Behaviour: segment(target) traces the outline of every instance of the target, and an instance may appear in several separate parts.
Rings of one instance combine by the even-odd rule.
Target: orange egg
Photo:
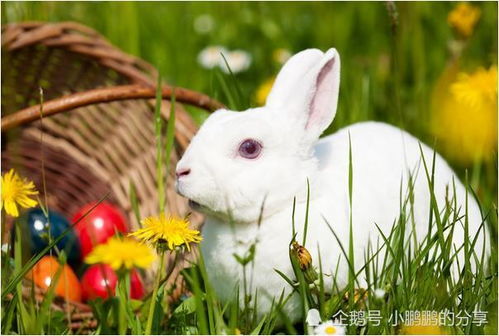
[[[62,270],[59,276],[55,289],[55,295],[66,298],[66,300],[81,302],[81,286],[76,276],[72,270],[68,265],[61,265],[55,257],[49,256],[45,256],[37,262],[31,271],[26,274],[27,278],[34,281],[35,284],[43,289],[48,289],[52,283],[60,267],[62,267]]]

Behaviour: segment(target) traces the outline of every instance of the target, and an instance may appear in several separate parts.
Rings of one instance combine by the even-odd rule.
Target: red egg
[[[43,256],[26,275],[26,277],[34,282],[40,288],[47,290],[55,279],[56,276],[59,269],[62,268],[57,282],[55,286],[55,294],[58,296],[63,297],[67,300],[80,302],[82,297],[81,292],[81,286],[76,276],[72,270],[68,265],[61,265],[55,257],[51,256]]]
[[[144,297],[144,289],[142,281],[140,276],[138,272],[132,269],[130,283],[131,289],[130,287],[131,293],[131,297],[132,299],[136,299],[138,300]]]
[[[88,268],[81,279],[82,291],[82,296],[84,301],[90,300],[99,297],[105,299],[109,297],[115,295],[115,290],[117,283],[117,275],[110,266],[106,265],[93,265]]]
[[[94,265],[89,267],[84,274],[81,280],[82,292],[82,296],[84,301],[95,299],[99,297],[105,299],[115,295],[118,278],[111,266],[99,264],[101,265]],[[144,289],[139,273],[132,269],[130,282],[131,288],[131,299],[141,299],[144,295]]]
[[[126,221],[124,215],[114,206],[106,202],[103,202],[98,205],[74,227],[80,241],[82,256],[84,257],[89,253],[90,253],[94,246],[104,243],[117,232],[127,232]],[[93,207],[95,203],[91,203],[84,206],[73,216],[72,223],[74,223],[83,216]]]

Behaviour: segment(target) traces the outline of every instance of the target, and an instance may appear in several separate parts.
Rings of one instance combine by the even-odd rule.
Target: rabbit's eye
[[[239,149],[238,151],[241,156],[248,159],[254,159],[258,157],[261,151],[262,147],[262,146],[258,141],[251,139],[246,139],[240,144]]]

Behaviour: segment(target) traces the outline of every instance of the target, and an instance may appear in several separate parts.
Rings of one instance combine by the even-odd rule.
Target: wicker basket
[[[29,22],[2,26],[2,124],[2,170],[15,168],[42,189],[42,161],[43,159],[49,207],[70,217],[83,204],[98,200],[109,192],[107,200],[120,208],[127,216],[132,229],[138,226],[130,204],[129,190],[131,182],[135,185],[141,216],[153,215],[157,212],[158,196],[156,190],[156,150],[153,119],[157,72],[150,64],[124,53],[113,46],[96,32],[86,27],[72,22],[56,23],[43,23]],[[196,125],[181,104],[176,104],[175,142],[171,157],[171,165],[173,168],[196,130]],[[176,102],[193,105],[209,111],[222,107],[222,104],[202,94],[187,89],[175,88]],[[89,317],[89,307],[81,304],[63,303],[58,308],[71,309],[74,328],[91,327],[96,321],[85,324],[80,321]],[[170,184],[166,189],[167,211],[174,214],[183,215],[189,210],[186,201],[177,195]],[[172,94],[172,88],[164,85],[162,113],[166,125],[169,117],[169,99]],[[44,119],[40,119],[39,87],[43,88],[44,97],[43,110]],[[190,217],[194,225],[200,225],[202,218],[198,213]]]

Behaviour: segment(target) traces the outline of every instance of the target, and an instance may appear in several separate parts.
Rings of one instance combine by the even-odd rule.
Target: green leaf
[[[254,260],[255,253],[256,249],[256,244],[254,243],[252,243],[245,256],[242,257],[238,255],[235,253],[233,253],[233,255],[239,264],[243,266],[247,265],[249,263]]]
[[[179,306],[175,309],[173,314],[177,314],[181,313],[186,314],[194,313],[196,310],[196,299],[193,295],[183,301]]]
[[[16,309],[17,299],[16,294],[15,294],[12,300],[9,302],[2,303],[2,320],[1,327],[2,333],[3,335],[10,334],[14,319]]]
[[[292,288],[295,288],[296,286],[297,285],[282,272],[280,270],[274,269],[274,271],[280,275]]]
[[[258,335],[260,332],[263,326],[267,319],[267,315],[265,315],[258,324],[250,333],[250,335]]]
[[[205,335],[209,334],[209,330],[207,316],[207,312],[204,303],[199,276],[197,269],[193,268],[181,271],[193,293],[193,297],[195,301],[196,312],[197,322],[197,327],[201,335]]]
[[[154,334],[161,334],[160,326],[164,315],[164,307],[163,307],[165,288],[165,284],[162,284],[158,290],[157,301],[155,307],[152,323],[152,329],[151,333]]]

